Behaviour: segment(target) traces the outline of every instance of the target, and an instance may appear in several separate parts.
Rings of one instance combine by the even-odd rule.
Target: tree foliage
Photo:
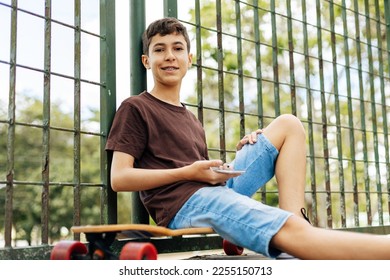
[[[383,1],[309,1],[301,0],[275,1],[275,8],[272,1],[245,1],[221,0],[220,11],[217,10],[217,0],[204,0],[198,15],[191,9],[191,23],[199,17],[201,34],[201,49],[196,51],[196,66],[202,69],[201,97],[205,109],[203,118],[208,137],[209,146],[218,151],[220,144],[219,132],[225,135],[227,149],[233,150],[237,141],[244,133],[266,125],[272,119],[280,114],[289,113],[297,115],[305,125],[308,136],[308,163],[307,191],[311,193],[311,185],[321,194],[328,183],[336,194],[343,189],[347,192],[352,192],[355,185],[363,193],[367,185],[374,193],[383,180],[376,177],[367,178],[369,173],[374,174],[375,167],[371,163],[360,164],[365,154],[373,160],[375,152],[383,148],[383,112],[379,107],[374,114],[372,104],[380,101],[384,93],[380,86],[380,76],[389,71],[388,65],[379,56],[387,57],[378,44],[386,45],[386,34]],[[226,131],[220,131],[220,94],[223,96]],[[240,90],[243,94],[245,118],[243,125],[238,118]],[[331,200],[336,210],[340,209],[342,194],[332,195]],[[218,46],[217,17],[221,17],[221,28],[222,46]],[[325,194],[317,196],[319,204],[318,209],[326,209]],[[223,72],[222,79],[218,67],[218,55],[222,53]],[[370,206],[362,199],[358,211],[366,211]],[[198,104],[199,98],[195,94],[188,99],[189,103]],[[346,202],[350,209],[355,208],[351,196],[347,196]],[[375,147],[375,138],[374,129],[378,129],[379,143]],[[256,61],[255,48],[259,46],[260,60]],[[326,211],[322,210],[320,221],[326,221]],[[276,183],[271,181],[271,189],[276,190]],[[333,219],[337,223],[341,217],[336,215]],[[278,200],[272,199],[271,204],[276,204]],[[379,161],[384,162],[384,156],[380,156]],[[254,37],[258,28],[258,40]],[[382,175],[387,171],[380,167]],[[191,30],[195,35],[197,26]],[[307,195],[309,205],[312,197]],[[377,201],[372,200],[375,209]],[[259,25],[254,22],[257,16]]]
[[[43,150],[42,141],[43,104],[39,98],[29,96],[21,92],[17,97],[23,101],[17,111],[16,117],[18,124],[16,128],[14,143],[15,148],[14,155],[14,180],[26,183],[14,185],[13,196],[13,226],[15,233],[14,240],[25,240],[30,244],[39,243],[41,232],[42,196],[42,154]],[[51,122],[62,129],[55,129],[53,124],[50,133],[50,161],[49,165],[50,175],[49,200],[49,236],[51,241],[72,237],[69,231],[74,222],[74,203],[75,191],[72,185],[74,181],[74,135],[71,131],[73,124],[73,113],[65,112],[61,109],[61,104],[52,103],[50,113]],[[85,185],[81,187],[80,203],[81,209],[80,219],[82,224],[99,224],[101,213],[101,187],[87,187],[88,183],[97,185],[101,182],[100,175],[100,137],[82,133],[81,140],[81,154],[80,159],[81,169],[80,182]],[[4,124],[0,126],[0,150],[5,151],[1,155],[1,164],[6,163],[7,137],[8,126]],[[119,196],[122,216],[128,216],[130,212],[126,196]],[[83,122],[87,127],[99,120],[99,111],[92,111],[89,118]],[[0,205],[5,205],[5,186],[1,186],[0,191]],[[0,232],[3,232],[4,215],[0,215]],[[0,119],[6,119],[5,112],[1,112]],[[0,214],[5,210],[2,206]],[[6,170],[5,164],[2,170]]]
[[[191,104],[203,103],[203,122],[212,159],[220,157],[220,146],[226,144],[226,161],[233,160],[236,142],[246,133],[260,127],[264,127],[279,114],[292,113],[298,116],[305,125],[308,135],[308,163],[307,192],[313,186],[317,192],[320,226],[325,224],[327,202],[324,194],[328,183],[334,192],[331,202],[335,209],[340,209],[341,198],[340,187],[345,187],[347,206],[353,210],[355,206],[352,200],[353,185],[357,185],[361,194],[367,190],[376,193],[383,183],[386,172],[382,164],[378,169],[374,161],[385,162],[383,151],[384,142],[383,129],[385,117],[380,105],[382,94],[380,77],[389,72],[389,64],[385,63],[388,53],[376,46],[381,41],[385,50],[386,36],[383,1],[354,0],[350,1],[316,1],[298,0],[276,1],[245,1],[221,0],[221,49],[218,45],[217,18],[217,0],[202,0],[200,14],[195,15],[195,10],[191,10],[191,22],[196,22],[196,16],[200,19],[201,49],[195,49],[195,67],[201,67],[201,82],[194,85],[196,91],[185,101]],[[23,101],[17,106],[15,144],[14,180],[23,183],[14,185],[13,202],[14,239],[27,240],[30,244],[39,243],[42,206],[42,173],[43,103],[40,98],[30,96],[24,92],[17,92],[18,99]],[[50,133],[50,149],[49,228],[51,241],[69,237],[69,228],[74,224],[74,151],[73,114],[61,109],[61,104],[51,103],[50,114],[52,129]],[[81,135],[80,178],[81,185],[81,224],[95,224],[100,222],[101,210],[101,188],[86,185],[100,183],[100,138],[87,133]],[[6,178],[8,127],[6,105],[0,104],[0,168],[2,178]],[[128,194],[118,194],[119,222],[127,222],[130,216]],[[277,205],[277,182],[271,181],[267,186],[266,204]],[[82,124],[84,129],[99,123],[99,112],[92,110]],[[357,210],[363,212],[381,201],[373,194],[370,206],[362,198]],[[5,186],[0,184],[0,205],[5,205]],[[0,207],[0,233],[4,231],[4,207]],[[341,215],[332,218],[337,224]],[[256,59],[256,47],[261,59]],[[190,32],[196,34],[196,26]],[[221,126],[222,115],[225,127]],[[242,120],[239,113],[245,113]],[[254,21],[257,16],[259,25]],[[310,204],[311,194],[307,197]]]

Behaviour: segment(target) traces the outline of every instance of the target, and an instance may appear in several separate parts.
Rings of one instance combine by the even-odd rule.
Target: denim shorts
[[[246,172],[239,176],[230,179],[225,186],[210,186],[200,189],[193,195],[188,200],[178,212],[169,225],[170,228],[207,227],[211,227],[223,238],[237,245],[262,254],[268,257],[275,258],[280,254],[280,251],[270,248],[269,244],[272,238],[280,229],[292,214],[276,207],[268,206],[251,198],[255,192],[274,176],[275,164],[278,155],[278,151],[263,134],[259,134],[257,143],[250,145],[245,145],[241,150],[237,152],[235,160],[232,163],[237,170],[245,170]]]

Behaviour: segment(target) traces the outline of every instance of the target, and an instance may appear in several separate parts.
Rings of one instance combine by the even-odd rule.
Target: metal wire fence
[[[234,157],[234,148],[238,138],[258,127],[264,127],[274,118],[285,113],[295,114],[304,124],[307,132],[307,178],[306,199],[312,221],[318,226],[336,228],[389,225],[390,183],[388,126],[390,85],[390,1],[368,0],[341,1],[321,0],[312,1],[300,0],[271,1],[205,0],[179,1],[165,0],[164,15],[177,17],[187,26],[190,33],[195,60],[183,91],[186,105],[194,111],[205,127],[211,157],[229,161]],[[115,32],[115,1],[75,1],[64,10],[59,1],[41,0],[37,6],[28,1],[0,1],[2,28],[0,36],[0,87],[1,92],[0,127],[0,204],[0,216],[4,217],[0,229],[6,247],[14,246],[17,239],[29,239],[34,233],[41,244],[48,244],[62,237],[62,232],[71,226],[86,223],[113,223],[117,221],[117,195],[109,189],[109,157],[104,151],[105,140],[116,108],[116,42],[119,37]],[[140,36],[145,27],[145,1],[129,1],[130,51],[130,72],[131,94],[138,94],[147,87],[147,76],[140,63]],[[277,182],[271,181],[254,197],[268,204],[277,205]],[[133,201],[133,221],[146,221],[145,212],[141,211],[136,195]],[[39,56],[39,63],[29,58]],[[33,93],[28,90],[36,86]]]
[[[75,1],[69,5],[53,1],[44,1],[34,2],[13,0],[8,2],[0,2],[0,10],[2,14],[2,30],[0,66],[2,79],[1,99],[2,105],[0,120],[1,142],[1,164],[0,194],[2,223],[0,232],[4,235],[4,245],[8,247],[16,244],[18,239],[27,240],[31,246],[33,236],[43,244],[47,244],[61,237],[61,232],[73,224],[91,221],[98,223],[107,221],[107,210],[106,157],[99,146],[101,141],[107,133],[110,111],[114,112],[115,108],[106,97],[108,92],[116,90],[110,85],[116,78],[106,81],[109,76],[108,67],[115,69],[115,52],[111,51],[111,57],[107,60],[109,47],[115,50],[115,45],[108,46],[115,36],[106,34],[108,29],[113,29],[110,12],[114,15],[114,5],[101,1]],[[100,216],[89,214],[91,205],[81,203],[90,199],[99,207]],[[96,51],[89,54],[89,49]]]
[[[388,100],[389,96],[388,1],[382,1],[237,1],[195,1],[192,19],[188,24],[195,32],[197,81],[197,98],[194,104],[206,128],[219,134],[219,141],[210,144],[211,150],[218,151],[222,159],[229,158],[229,154],[234,154],[234,134],[244,135],[249,130],[267,125],[268,121],[283,113],[291,113],[299,117],[305,125],[307,133],[308,153],[307,201],[312,220],[318,225],[331,228],[389,224],[389,182]],[[265,202],[275,203],[277,192],[276,182],[272,182],[262,189],[259,198]],[[214,124],[213,119],[219,119],[218,127],[208,127]],[[212,16],[202,16],[206,9]],[[240,127],[238,132],[231,127]]]

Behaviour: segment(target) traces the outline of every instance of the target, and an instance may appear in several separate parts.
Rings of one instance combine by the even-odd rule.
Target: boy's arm
[[[184,167],[172,169],[146,169],[134,168],[134,157],[126,153],[114,151],[111,169],[111,184],[114,191],[139,191],[151,189],[180,181],[198,181],[207,183],[212,185],[225,183],[229,178],[237,176],[237,174],[224,174],[215,172],[210,169],[210,167],[218,167],[222,165],[222,161],[218,160],[211,160],[197,161],[190,165]]]

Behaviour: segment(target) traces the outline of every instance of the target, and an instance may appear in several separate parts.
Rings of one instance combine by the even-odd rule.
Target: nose
[[[165,60],[172,61],[170,60],[175,60],[175,57],[173,51],[168,49],[166,52],[165,59]]]

